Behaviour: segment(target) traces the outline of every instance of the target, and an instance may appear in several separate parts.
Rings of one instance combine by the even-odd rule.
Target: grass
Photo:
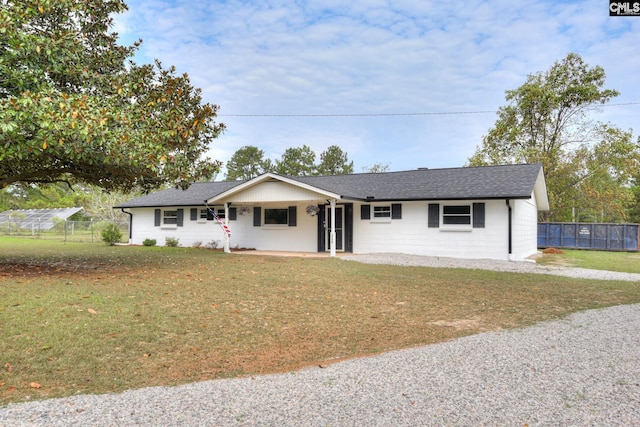
[[[369,265],[335,259],[290,258],[232,254],[193,248],[128,247],[13,239],[0,239],[0,404],[84,393],[104,393],[149,386],[178,384],[200,380],[281,372],[346,358],[443,341],[484,331],[521,327],[586,309],[640,302],[639,283],[580,280],[552,276],[500,273],[488,271]]]
[[[544,265],[555,265],[575,267],[590,269],[607,270],[631,273],[640,273],[640,253],[636,252],[610,252],[587,250],[571,250],[563,249],[561,254],[546,254],[537,262]]]

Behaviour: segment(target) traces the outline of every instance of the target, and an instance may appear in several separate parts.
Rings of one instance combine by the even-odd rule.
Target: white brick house
[[[176,189],[162,190],[116,206],[131,215],[130,244],[140,244],[148,237],[163,245],[166,237],[177,237],[182,246],[215,241],[226,248],[239,247],[278,251],[372,253],[393,252],[433,256],[522,260],[537,252],[537,214],[550,208],[541,164],[525,164],[468,168],[424,169],[410,171],[326,176],[292,177],[268,173],[247,181],[195,183],[186,191]],[[230,239],[207,208],[213,208],[231,232]]]

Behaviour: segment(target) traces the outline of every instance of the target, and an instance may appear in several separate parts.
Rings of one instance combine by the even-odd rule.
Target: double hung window
[[[177,210],[164,210],[163,213],[163,220],[162,224],[165,225],[177,225],[178,221],[178,214]]]
[[[471,225],[471,205],[444,205],[443,210],[442,221],[443,225]]]

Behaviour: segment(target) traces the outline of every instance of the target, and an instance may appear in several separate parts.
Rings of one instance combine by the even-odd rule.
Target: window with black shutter
[[[261,225],[261,218],[262,214],[261,211],[261,207],[254,207],[253,212],[253,226],[260,227]]]
[[[391,218],[394,219],[402,219],[402,204],[392,204],[391,207]]]
[[[485,228],[485,203],[473,203],[473,228]]]
[[[428,227],[431,228],[439,228],[440,222],[440,205],[438,204],[429,204],[428,207]]]
[[[370,210],[371,206],[369,205],[361,205],[361,220],[369,220],[370,218]]]
[[[288,226],[296,226],[297,224],[297,207],[295,206],[289,206],[288,209]]]

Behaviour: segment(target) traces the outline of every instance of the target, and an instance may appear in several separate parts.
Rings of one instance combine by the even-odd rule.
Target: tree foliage
[[[317,167],[317,173],[320,175],[335,175],[350,174],[354,172],[353,161],[349,162],[347,157],[347,153],[343,151],[338,145],[332,145],[320,154],[320,162]]]
[[[525,83],[517,89],[506,91],[507,105],[499,109],[497,121],[469,161],[471,166],[480,165],[518,163],[542,163],[544,167],[551,206],[550,219],[558,221],[591,220],[619,221],[624,219],[626,210],[631,201],[629,185],[632,173],[635,169],[633,162],[640,157],[640,147],[632,141],[632,134],[618,129],[610,124],[593,123],[588,116],[589,112],[618,95],[617,91],[604,88],[605,72],[600,66],[590,67],[576,53],[570,53],[561,61],[556,62],[548,71],[529,75]],[[576,219],[576,209],[580,215]]]
[[[335,145],[329,147],[320,154],[320,164],[315,165],[316,155],[306,144],[301,147],[293,147],[286,149],[282,156],[274,162],[264,157],[264,151],[254,146],[245,146],[236,151],[227,164],[227,171],[226,180],[250,179],[266,172],[274,172],[282,175],[297,176],[346,174],[353,173],[353,162],[348,160],[347,153],[343,152],[341,148]]]
[[[147,190],[166,184],[183,187],[200,178],[213,175],[221,164],[203,156],[212,140],[223,131],[224,125],[215,123],[218,106],[202,103],[200,90],[193,87],[186,74],[178,75],[173,67],[166,69],[157,60],[155,64],[136,65],[132,58],[140,42],[126,48],[117,44],[117,34],[110,32],[113,14],[127,10],[123,0],[20,0],[0,0],[0,187],[16,183],[87,182],[109,190],[116,189],[127,191],[137,187]]]
[[[374,164],[369,166],[369,165],[363,167],[362,170],[363,172],[372,173],[384,173],[389,171],[390,169],[390,165],[388,164],[378,163],[374,163]]]
[[[282,175],[299,176],[317,175],[315,163],[315,153],[306,144],[301,147],[292,147],[285,150],[280,160],[276,161],[274,172]]]
[[[95,185],[79,184],[72,189],[64,183],[38,184],[16,183],[0,191],[0,211],[22,209],[32,209],[78,207],[85,208],[79,213],[74,215],[74,220],[86,220],[118,222],[128,221],[129,217],[119,210],[113,209],[113,207],[134,197],[136,193],[122,193],[118,191],[107,191]]]
[[[272,167],[271,163],[268,159],[264,160],[264,151],[254,146],[243,146],[234,153],[231,158],[226,164],[227,170],[226,180],[246,180],[251,179],[263,173],[270,171]]]

